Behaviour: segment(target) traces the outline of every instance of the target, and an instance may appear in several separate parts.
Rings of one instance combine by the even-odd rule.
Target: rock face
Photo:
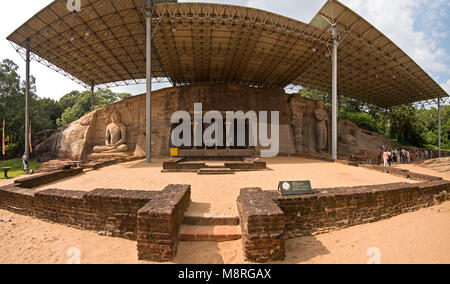
[[[299,95],[291,95],[288,102],[291,113],[291,121],[295,142],[295,146],[297,153],[321,153],[319,152],[331,153],[331,109],[327,108],[322,102],[304,98]],[[348,121],[338,119],[338,154],[345,156],[365,156],[365,152],[374,152],[383,145],[390,146],[390,140],[386,137],[380,134],[361,129],[353,123]]]
[[[189,112],[194,118],[194,103],[203,103],[203,113],[214,110],[222,113],[225,118],[225,111],[256,111],[267,111],[270,124],[270,111],[279,111],[280,149],[280,154],[284,154],[330,152],[331,148],[331,111],[320,102],[303,98],[297,95],[287,95],[282,89],[274,88],[257,89],[239,85],[206,84],[167,88],[152,93],[152,155],[163,157],[169,156],[169,150],[171,146],[171,132],[174,127],[171,123],[171,117],[175,112],[180,110]],[[44,159],[59,158],[67,158],[75,160],[87,160],[88,156],[92,156],[95,147],[105,145],[105,135],[107,126],[111,124],[111,114],[115,112],[120,114],[122,123],[126,126],[126,145],[128,155],[140,156],[145,155],[145,95],[138,95],[94,111],[65,127],[37,146],[36,152]],[[375,151],[380,145],[389,145],[389,140],[381,135],[362,130],[352,123],[345,121],[339,121],[339,153],[345,155],[355,155],[362,151],[370,150]],[[261,146],[254,149],[259,150]]]

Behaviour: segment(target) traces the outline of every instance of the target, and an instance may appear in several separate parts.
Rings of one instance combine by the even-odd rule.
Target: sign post
[[[311,182],[309,181],[280,181],[279,184],[278,190],[280,191],[282,195],[295,195],[310,194],[314,193],[312,191]]]

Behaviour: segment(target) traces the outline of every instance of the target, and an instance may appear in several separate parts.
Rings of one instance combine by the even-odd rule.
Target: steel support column
[[[440,96],[438,99],[438,149],[439,147],[438,153],[438,157],[441,158],[441,111]]]
[[[332,150],[332,159],[337,161],[337,127],[338,105],[337,93],[338,65],[338,32],[336,27],[333,27],[332,30],[333,37],[332,58],[332,123],[331,121],[332,129],[332,144],[331,142]]]
[[[26,86],[25,99],[25,151],[28,162],[30,159],[30,150],[29,140],[30,131],[29,133],[30,123],[30,117],[29,113],[30,101],[30,39],[26,39],[26,75],[25,82]],[[24,170],[29,170],[28,165],[26,165]]]
[[[152,37],[152,0],[145,0],[146,26],[146,88],[146,162],[151,164],[151,146],[152,138],[151,140],[152,130],[152,126],[151,122],[152,110],[151,111],[152,105],[151,101],[152,83],[151,66],[152,62],[151,58],[152,52],[152,47],[151,43]]]
[[[94,97],[95,93],[94,92],[95,87],[92,83],[91,88],[91,110],[94,110]]]

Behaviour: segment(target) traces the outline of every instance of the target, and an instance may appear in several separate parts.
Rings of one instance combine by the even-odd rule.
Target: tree
[[[64,111],[61,116],[61,117],[57,119],[56,123],[59,127],[64,126],[80,118],[94,109],[100,108],[110,104],[114,103],[131,96],[131,94],[127,93],[115,93],[108,89],[101,89],[94,93],[94,108],[91,107],[91,93],[88,91],[81,92],[73,91],[67,94],[60,99],[59,102],[60,107],[64,109]]]
[[[436,106],[428,109],[422,107],[418,113],[418,122],[423,125],[421,127],[425,129],[424,138],[426,144],[431,145],[438,146],[438,112]],[[443,105],[441,109],[441,135],[442,147],[446,149],[450,149],[450,106]]]
[[[6,140],[8,147],[8,153],[11,155],[18,154],[23,151],[25,142],[25,83],[18,74],[18,66],[11,60],[5,59],[0,64],[0,123],[4,118],[6,121]],[[32,128],[32,133],[37,133],[44,130],[56,129],[77,119],[91,111],[91,100],[89,91],[81,92],[73,91],[65,95],[58,101],[47,98],[40,98],[36,95],[35,78],[31,75],[30,82],[30,117]],[[115,93],[110,90],[100,90],[95,93],[94,101],[95,105],[94,109],[105,106],[131,96],[130,94],[124,93]]]
[[[6,59],[1,62],[0,67],[0,119],[6,121],[6,140],[10,150],[14,155],[24,150],[25,138],[25,82],[23,82],[18,74],[18,66],[11,60]],[[52,111],[42,107],[49,106],[49,101],[39,99],[36,94],[35,82],[35,78],[31,76],[30,81],[30,118],[32,126],[32,132],[38,132],[55,126],[50,116],[57,116],[59,112],[55,109]]]
[[[298,93],[303,97],[310,99],[317,100],[321,100],[326,104],[331,104],[331,98],[327,93],[319,91],[315,89],[307,88],[302,88]]]
[[[380,133],[392,139],[397,139],[399,143],[415,146],[437,148],[438,142],[438,127],[437,108],[418,108],[412,105],[400,106],[387,109],[380,108],[374,105],[354,99],[343,97],[339,97],[339,118],[351,121],[363,129]],[[442,124],[442,135],[441,137],[443,149],[450,149],[450,106],[443,105],[441,113]],[[329,94],[312,89],[304,88],[298,92],[302,96],[309,99],[322,100],[326,105],[331,106],[331,97]]]
[[[392,125],[391,126],[391,138],[396,137],[399,143],[406,145],[422,146],[425,141],[421,134],[425,133],[425,129],[422,124],[418,121],[419,117],[419,113],[418,109],[411,105],[404,106],[400,106],[394,107],[389,110],[389,114]]]

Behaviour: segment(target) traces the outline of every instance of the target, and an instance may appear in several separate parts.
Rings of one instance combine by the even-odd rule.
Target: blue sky
[[[450,1],[446,0],[343,0],[342,2],[366,19],[392,40],[420,65],[426,71],[450,94]],[[41,9],[53,1],[51,0],[15,0],[13,1],[3,1],[0,16],[1,21],[0,30],[0,60],[7,58],[13,59],[20,67],[20,75],[24,77],[24,63],[5,38],[15,29]],[[248,6],[270,11],[308,23],[327,0],[231,0],[227,1],[217,0],[212,1],[204,0],[199,1],[193,0],[188,1],[180,0],[180,2],[210,2]],[[83,90],[83,88],[75,83],[51,70],[33,61],[32,68],[32,73],[37,79],[37,94],[41,97],[59,98],[74,89]],[[130,92],[134,94],[145,92],[145,86],[126,86],[112,89],[118,92]],[[163,84],[156,84],[154,88],[167,87]]]

